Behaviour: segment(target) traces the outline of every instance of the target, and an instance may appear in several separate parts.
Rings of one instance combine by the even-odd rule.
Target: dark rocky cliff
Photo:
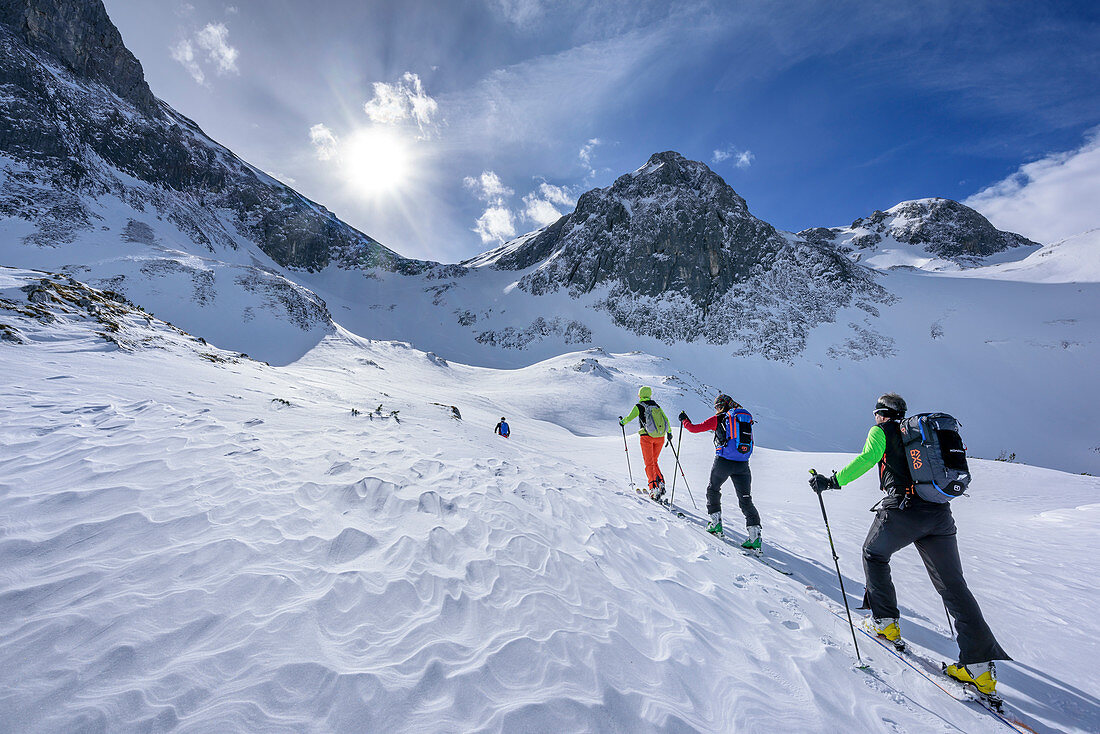
[[[554,255],[553,263],[525,282],[536,293],[568,286],[574,292],[588,292],[601,283],[615,280],[631,293],[655,296],[670,290],[687,293],[698,305],[704,305],[747,279],[753,267],[772,260],[789,244],[771,225],[750,215],[745,200],[704,164],[688,160],[673,151],[653,155],[642,169],[618,178],[610,188],[590,191],[580,197],[575,211],[560,220],[520,249],[498,259],[498,267],[521,270]],[[843,275],[844,266],[838,263],[838,275]]]
[[[80,2],[65,0],[0,0],[0,22],[13,30],[15,34],[31,46],[52,54],[74,75],[101,83],[148,114],[158,114],[159,107],[145,80],[141,65],[124,44],[120,33],[110,20],[100,0],[84,0]]]

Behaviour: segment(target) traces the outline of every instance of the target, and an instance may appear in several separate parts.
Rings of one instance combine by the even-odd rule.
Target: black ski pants
[[[751,494],[751,474],[748,461],[734,461],[716,455],[711,471],[709,482],[706,493],[708,515],[721,511],[721,485],[728,479],[732,479],[740,507],[746,521],[746,526],[760,526],[760,516],[752,501]]]
[[[1011,659],[996,640],[964,578],[956,538],[956,529],[949,505],[929,503],[907,507],[879,509],[863,546],[863,563],[866,576],[865,607],[869,607],[876,618],[896,618],[900,616],[889,563],[892,554],[909,544],[915,544],[931,580],[955,622],[961,664]]]

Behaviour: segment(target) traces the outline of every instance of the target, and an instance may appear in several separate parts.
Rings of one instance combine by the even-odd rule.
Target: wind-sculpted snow
[[[947,697],[868,650],[872,671],[853,670],[849,631],[805,589],[806,583],[839,600],[816,505],[804,484],[805,464],[830,465],[842,458],[757,450],[753,471],[771,553],[798,574],[783,578],[698,530],[681,483],[677,496],[690,516],[680,520],[626,488],[619,428],[607,415],[643,382],[655,385],[667,411],[689,396],[651,357],[588,352],[512,372],[438,364],[404,345],[366,342],[349,336],[329,339],[292,367],[206,362],[185,348],[130,352],[78,352],[59,342],[0,346],[0,516],[0,719],[10,731],[177,731],[181,732],[380,731],[999,731],[1000,723]],[[1096,634],[1091,586],[1039,572],[1096,532],[1095,479],[980,461],[969,507],[960,506],[960,537],[969,566],[975,548],[997,547],[970,581],[1003,642],[1023,664],[1002,669],[1003,687],[1039,730],[1089,731],[1100,723],[1094,667],[1079,653]],[[952,646],[917,557],[898,559],[895,576],[904,587],[908,634],[950,655]],[[854,574],[871,496],[855,485],[830,497],[830,514],[846,574]],[[680,452],[696,495],[713,451],[708,440],[686,438]],[[1021,532],[1049,541],[1018,553],[1007,539]],[[499,415],[509,416],[512,439],[491,435]],[[1003,523],[977,524],[973,512],[999,513]],[[446,398],[461,408],[462,421],[435,405]],[[1006,594],[1025,576],[1032,594]],[[1096,561],[1077,553],[1085,580]],[[1061,493],[1029,491],[1056,481]]]

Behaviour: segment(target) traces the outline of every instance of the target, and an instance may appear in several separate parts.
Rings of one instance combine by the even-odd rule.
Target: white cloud
[[[169,49],[172,58],[181,64],[198,84],[206,85],[206,72],[196,53],[196,48],[206,51],[206,61],[213,65],[217,74],[240,73],[236,64],[239,51],[228,43],[228,28],[223,24],[209,23],[191,38],[184,38]],[[193,11],[193,7],[185,5]]]
[[[228,15],[235,15],[239,13],[239,8],[234,5],[230,5],[225,8],[225,13]]]
[[[561,217],[562,213],[550,202],[539,198],[534,193],[523,196],[525,218],[536,224],[539,227],[545,226],[556,221]]]
[[[595,147],[601,144],[601,140],[597,138],[591,138],[581,148],[578,155],[582,163],[587,166],[590,166],[593,152]]]
[[[583,166],[587,169],[586,180],[594,179],[597,173],[596,169],[593,167],[592,162],[595,148],[601,144],[600,138],[591,138],[582,146],[578,154],[578,157]]]
[[[216,65],[219,74],[224,74],[229,72],[238,73],[236,62],[239,55],[238,50],[230,45],[228,41],[229,30],[223,23],[208,23],[196,36],[196,41],[199,47],[207,51],[210,62]]]
[[[503,204],[505,198],[513,195],[514,191],[504,185],[499,176],[494,171],[483,171],[479,177],[466,177],[463,182],[465,186],[473,192],[479,199],[499,206]]]
[[[204,72],[195,57],[193,46],[189,40],[184,39],[170,48],[171,57],[182,65],[198,84],[204,84],[205,80]]]
[[[539,187],[539,192],[542,197],[553,204],[571,207],[576,205],[576,198],[564,187],[556,186],[542,181]]]
[[[318,123],[310,128],[309,134],[311,142],[316,150],[316,157],[320,160],[324,161],[332,159],[336,155],[338,146],[338,140],[328,127],[321,123]]]
[[[515,219],[513,214],[508,208],[492,206],[488,208],[477,220],[473,231],[479,235],[483,243],[489,243],[495,241],[503,242],[516,236]]]
[[[464,186],[487,205],[485,211],[476,221],[473,229],[480,237],[483,243],[498,241],[502,242],[516,235],[516,217],[506,202],[515,192],[506,186],[494,171],[485,170],[477,177],[466,177],[463,181]]]
[[[552,223],[561,217],[563,212],[559,208],[574,207],[577,201],[566,188],[542,182],[537,191],[529,193],[523,197],[524,208],[523,213],[524,217],[539,227],[545,226]]]
[[[1012,175],[969,197],[963,203],[979,211],[1000,229],[1016,232],[1042,243],[1048,244],[1100,226],[1100,126],[1089,132],[1083,145],[1078,150],[1053,154],[1022,166]]]
[[[363,109],[372,122],[383,124],[397,124],[410,120],[416,123],[422,133],[430,126],[438,110],[438,103],[424,91],[422,82],[417,74],[406,72],[397,83],[374,82],[374,97],[365,103]]]
[[[731,144],[722,149],[717,149],[713,151],[711,163],[716,164],[732,159],[737,168],[745,169],[751,166],[755,156],[750,150],[741,150]]]
[[[654,65],[655,58],[665,61],[671,47],[704,32],[685,27],[685,22],[671,14],[668,18],[643,28],[629,30],[612,38],[589,42],[555,53],[538,56],[489,73],[474,85],[444,98],[450,138],[467,146],[477,146],[498,156],[503,150],[530,157],[532,148],[586,136],[609,114],[614,114],[635,98],[643,97],[678,68],[676,61]],[[561,155],[556,153],[536,162],[537,166],[549,165]]]

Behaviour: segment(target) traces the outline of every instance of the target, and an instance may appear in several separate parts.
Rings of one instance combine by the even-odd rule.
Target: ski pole
[[[947,606],[946,602],[944,602],[944,607],[947,618],[949,625],[949,629],[953,638],[956,636],[954,630],[951,616]]]
[[[673,446],[674,455],[676,460],[676,465],[684,479],[686,487],[688,491],[694,507],[698,510],[698,507],[691,492],[690,487],[683,470],[682,465],[679,459],[678,451],[677,447]],[[681,427],[681,438],[682,436],[682,425]],[[674,478],[675,480],[675,473]]]
[[[630,479],[630,488],[636,490],[632,477],[632,470],[630,465],[628,445],[625,430],[625,426],[622,422],[622,418],[621,415],[619,419],[623,434],[624,444],[624,452],[625,450],[628,469],[628,475]]]
[[[669,503],[670,509],[671,511],[674,505],[675,488],[677,476],[676,472],[674,470],[673,480]],[[677,444],[674,448],[674,453],[677,457],[677,463],[678,461],[678,451],[682,435],[683,427],[681,423]],[[672,446],[670,436],[669,445]]]
[[[832,539],[831,532],[821,491],[816,489],[815,490],[818,496],[822,514],[828,537],[832,554],[838,577],[838,579],[847,617],[850,627],[858,663],[860,667],[864,667],[858,648],[858,644],[848,603],[841,573],[839,567],[839,558],[835,550],[835,546]],[[813,476],[817,474],[815,470],[811,468],[810,472]]]

